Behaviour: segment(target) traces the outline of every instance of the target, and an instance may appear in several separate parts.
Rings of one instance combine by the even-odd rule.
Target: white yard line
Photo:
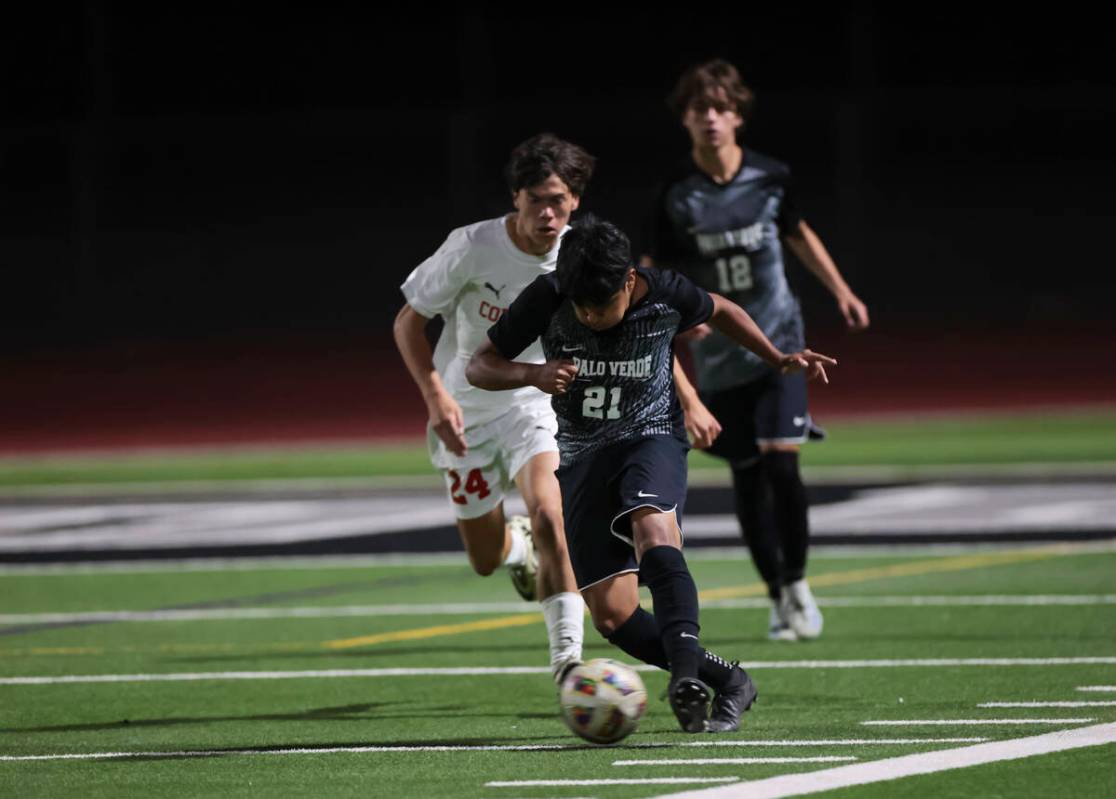
[[[485,787],[517,787],[597,786],[624,785],[666,785],[722,783],[739,782],[740,777],[663,777],[661,778],[629,779],[585,779],[581,780],[569,779],[540,780],[502,781],[492,781],[485,783]]]
[[[567,744],[507,745],[419,745],[265,749],[219,749],[167,751],[102,752],[0,756],[0,762],[15,761],[133,759],[154,757],[167,758],[187,758],[198,757],[345,754],[416,752],[470,753],[477,752],[582,750],[586,748],[585,743]],[[886,738],[878,739],[733,740],[668,743],[626,743],[623,749],[670,749],[680,747],[704,748],[714,746],[747,747],[761,746],[904,745],[985,742],[986,738]]]
[[[1116,706],[1116,701],[1026,701],[1022,702],[990,702],[978,704],[978,708],[1077,708],[1110,707]]]
[[[132,610],[113,610],[11,614],[0,614],[0,625],[69,623],[257,620],[299,618],[378,617],[421,615],[461,615],[514,613],[534,608],[532,602],[496,602],[323,606]],[[950,606],[968,607],[991,606],[1063,606],[1116,605],[1116,594],[1108,595],[1039,595],[818,597],[818,604],[823,607],[858,608],[885,607],[927,607]],[[765,598],[728,599],[703,602],[702,609],[769,609],[770,601]]]
[[[722,758],[670,759],[624,760],[613,761],[613,766],[643,766],[660,765],[664,766],[679,765],[741,765],[774,764],[819,763],[849,762],[859,760],[854,756],[820,756],[818,757],[756,757]]]
[[[1077,691],[1086,692],[1116,692],[1116,685],[1096,685],[1094,686],[1080,686],[1076,688]]]
[[[90,683],[154,682],[171,682],[213,680],[257,680],[367,678],[420,676],[468,676],[550,674],[549,668],[544,666],[506,666],[500,667],[397,668],[269,671],[230,671],[167,673],[31,676],[0,677],[0,685],[44,685]],[[1082,657],[1078,658],[1063,658],[880,660],[757,661],[740,663],[746,669],[833,669],[960,666],[1029,666],[1116,665],[1116,657]],[[657,671],[656,667],[643,664],[632,665],[638,671]]]
[[[968,726],[981,725],[1057,725],[1080,724],[1095,722],[1096,718],[1011,718],[1009,719],[937,719],[905,720],[880,720],[862,721],[861,724],[867,726]]]
[[[1020,759],[1065,750],[1116,743],[1116,724],[1102,724],[1094,726],[1024,738],[986,743],[973,746],[908,755],[798,774],[790,774],[746,782],[732,786],[670,794],[670,799],[776,799],[833,790],[845,787],[888,781],[909,776],[932,773],[997,762]]]

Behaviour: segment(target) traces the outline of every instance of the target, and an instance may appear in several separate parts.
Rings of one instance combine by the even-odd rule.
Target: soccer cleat
[[[738,664],[734,663],[734,672],[728,683],[717,691],[712,703],[710,717],[705,730],[712,733],[736,731],[739,727],[742,714],[749,709],[759,696],[754,683],[749,676]]]
[[[786,618],[789,608],[785,608],[783,600],[773,601],[769,616],[769,622],[768,639],[772,641],[787,642],[797,641],[798,637]]]
[[[536,579],[538,568],[537,554],[534,547],[531,529],[530,520],[523,516],[511,516],[507,523],[511,535],[522,535],[525,541],[526,551],[523,564],[508,567],[510,578],[514,588],[523,599],[529,601],[534,601],[537,596],[537,586]]]
[[[690,733],[699,733],[705,730],[709,715],[710,690],[706,684],[696,678],[688,677],[681,677],[671,681],[668,690],[669,701],[672,709],[683,730]]]
[[[556,683],[560,688],[571,670],[583,662],[580,658],[572,658],[558,663],[551,663],[552,672]]]
[[[787,621],[791,628],[799,639],[812,640],[820,636],[823,626],[823,620],[822,615],[807,583],[803,578],[783,588],[783,597],[789,609]]]

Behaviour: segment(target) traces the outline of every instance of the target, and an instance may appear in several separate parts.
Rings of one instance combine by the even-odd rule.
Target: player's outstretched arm
[[[502,390],[533,386],[549,394],[564,393],[578,372],[575,362],[569,359],[551,360],[539,365],[507,360],[489,339],[481,345],[471,358],[466,370],[466,379],[474,386],[488,390]]]
[[[452,453],[459,456],[464,455],[466,451],[463,414],[459,405],[448,392],[435,368],[431,350],[425,335],[425,328],[429,320],[405,303],[397,315],[393,327],[393,335],[398,349],[427,406],[430,423],[434,431]]]
[[[746,311],[721,295],[710,293],[714,306],[709,322],[712,326],[742,346],[752,351],[769,364],[784,373],[806,370],[808,379],[820,378],[824,382],[829,383],[824,366],[838,363],[833,358],[806,350],[797,353],[785,354],[775,347]]]
[[[798,227],[785,236],[787,244],[799,259],[833,295],[837,302],[840,311],[849,327],[857,330],[869,327],[869,316],[866,306],[853,292],[844,280],[832,258],[818,236],[804,221],[800,221]]]

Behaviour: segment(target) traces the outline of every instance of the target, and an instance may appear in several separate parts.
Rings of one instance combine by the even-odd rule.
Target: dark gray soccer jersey
[[[689,160],[669,179],[658,201],[647,238],[647,248],[657,265],[676,269],[707,290],[722,294],[744,308],[776,346],[786,352],[801,350],[805,344],[800,308],[786,281],[780,235],[796,229],[800,218],[788,195],[789,169],[779,161],[746,149],[741,169],[728,184],[717,184]],[[718,332],[692,344],[701,390],[719,390],[755,380],[771,368],[758,357]]]
[[[537,338],[541,338],[546,359],[574,359],[580,370],[566,393],[551,397],[559,426],[557,439],[563,465],[610,444],[658,435],[672,435],[686,442],[686,434],[673,383],[673,339],[677,333],[706,321],[712,313],[712,300],[707,293],[674,271],[637,269],[638,274],[648,283],[648,293],[629,309],[620,323],[607,331],[596,332],[578,322],[571,302],[560,293],[555,274],[542,275],[524,290],[487,334],[501,355],[512,360]]]

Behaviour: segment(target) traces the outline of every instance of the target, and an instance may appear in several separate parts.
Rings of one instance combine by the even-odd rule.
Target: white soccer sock
[[[509,526],[505,526],[512,541],[505,559],[503,565],[507,567],[518,566],[522,565],[526,562],[527,554],[527,544],[525,536],[522,531],[515,527]]]
[[[558,670],[571,660],[581,660],[582,653],[585,606],[581,596],[574,592],[566,592],[553,595],[542,600],[541,605],[547,627],[550,645],[551,666],[556,678]]]

